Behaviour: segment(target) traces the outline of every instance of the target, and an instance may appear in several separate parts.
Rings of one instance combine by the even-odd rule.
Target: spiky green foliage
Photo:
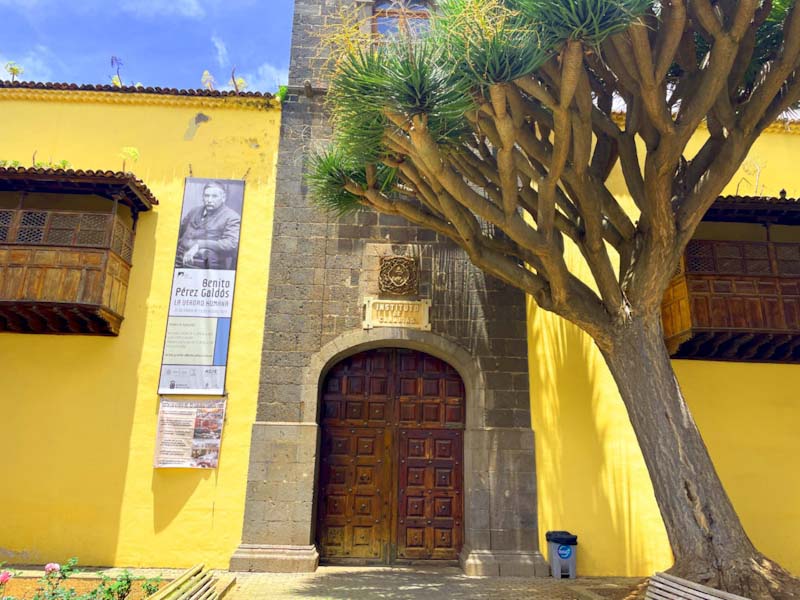
[[[387,121],[382,112],[382,106],[384,102],[385,78],[385,67],[383,63],[383,49],[369,46],[352,48],[340,59],[336,74],[332,81],[328,98],[340,153],[345,153],[351,157],[371,162],[377,160],[382,154],[382,137]]]
[[[312,154],[309,162],[306,179],[312,195],[317,201],[321,208],[341,216],[354,211],[361,207],[360,199],[345,188],[348,183],[365,186],[367,181],[366,170],[363,163],[354,160],[336,144],[332,144],[327,148]],[[379,163],[376,167],[376,175],[379,189],[389,190],[395,181],[395,170]]]
[[[428,115],[431,130],[445,135],[466,127],[463,114],[475,106],[469,95],[470,89],[468,83],[457,74],[452,73],[442,62],[442,50],[433,39],[424,38],[419,40],[400,40],[383,46],[384,50],[386,73],[386,97],[388,109],[411,117],[422,114]]]
[[[511,81],[535,71],[549,58],[552,52],[549,43],[544,42],[541,29],[521,12],[512,9],[501,0],[444,0],[438,6],[438,13],[433,22],[431,36],[443,47],[445,56],[456,71],[461,71],[475,83],[487,85]]]
[[[541,26],[541,36],[556,45],[571,39],[580,40],[590,45],[598,45],[610,36],[623,31],[633,22],[642,16],[656,3],[652,0],[508,0],[509,7],[522,11],[533,22]]]
[[[443,58],[444,47],[427,38],[419,39],[399,38],[385,44],[352,47],[340,58],[328,98],[335,129],[335,149],[319,154],[312,159],[310,181],[313,195],[321,206],[336,213],[347,213],[358,207],[357,199],[341,189],[345,180],[366,182],[363,164],[376,163],[381,181],[389,181],[393,174],[379,161],[387,154],[383,139],[387,132],[396,129],[387,114],[408,122],[417,115],[425,115],[429,131],[440,144],[456,144],[469,130],[464,114],[474,107],[469,82]]]
[[[408,120],[420,114],[426,115],[430,132],[441,143],[459,140],[468,129],[464,114],[473,107],[469,84],[461,74],[453,72],[443,55],[443,48],[431,39],[401,39],[385,44],[350,49],[341,59],[332,82],[329,98],[339,148],[350,157],[365,162],[374,162],[382,156],[384,149],[382,138],[390,123],[387,113]]]
[[[312,196],[320,207],[337,215],[344,215],[357,210],[360,206],[359,197],[345,190],[345,185],[350,181],[367,181],[364,168],[349,160],[341,148],[333,146],[326,149],[312,154],[309,161],[306,178]]]

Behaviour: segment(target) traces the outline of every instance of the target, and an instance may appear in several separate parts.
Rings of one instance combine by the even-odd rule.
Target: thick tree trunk
[[[660,316],[654,315],[646,318],[636,317],[617,330],[612,340],[601,349],[618,386],[643,453],[675,558],[675,564],[671,571],[675,575],[750,598],[800,598],[800,582],[756,550],[745,532],[720,480],[696,425],[682,395],[665,346]]]

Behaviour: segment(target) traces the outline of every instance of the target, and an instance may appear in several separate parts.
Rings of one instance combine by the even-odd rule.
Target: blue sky
[[[121,77],[124,84],[184,88],[200,88],[203,70],[209,70],[216,80],[218,89],[224,89],[229,80],[232,68],[248,82],[248,90],[273,91],[287,79],[293,0],[0,0],[0,19],[3,23],[0,38],[0,69],[10,60],[25,68],[24,80],[102,84],[110,82],[114,72],[110,64],[111,56],[122,59]],[[0,70],[0,79],[8,78],[5,70]]]

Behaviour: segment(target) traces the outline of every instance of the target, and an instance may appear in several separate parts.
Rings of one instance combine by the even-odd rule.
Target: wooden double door
[[[445,362],[424,353],[401,349],[380,349],[351,356],[333,368],[324,382],[321,419],[322,433],[317,513],[317,541],[322,561],[329,562],[353,562],[386,564],[416,560],[456,560],[463,542],[463,435],[465,412],[463,383],[457,372]]]

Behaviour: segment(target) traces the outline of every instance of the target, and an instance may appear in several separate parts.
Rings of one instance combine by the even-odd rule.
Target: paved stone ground
[[[461,570],[455,567],[434,568],[428,567],[393,568],[365,567],[320,567],[315,574],[270,574],[236,573],[237,582],[233,590],[226,595],[225,600],[292,600],[301,599],[324,600],[367,600],[380,599],[397,600],[480,599],[513,600],[623,600],[641,583],[642,579],[608,578],[582,578],[574,580],[556,580],[549,578],[472,578],[464,576]]]
[[[519,600],[634,600],[633,593],[644,580],[627,578],[581,578],[574,580],[557,580],[550,578],[469,578],[457,567],[418,567],[401,568],[365,567],[320,567],[315,573],[289,574],[231,573],[236,579],[235,587],[225,595],[225,600],[438,600]],[[168,581],[183,573],[183,569],[133,569],[129,569],[135,576],[149,578],[158,576]],[[75,579],[96,578],[104,574],[114,578],[123,568],[85,568]],[[40,567],[19,567],[15,569],[20,577],[39,578],[43,573]],[[221,576],[228,575],[228,571],[216,571]]]

